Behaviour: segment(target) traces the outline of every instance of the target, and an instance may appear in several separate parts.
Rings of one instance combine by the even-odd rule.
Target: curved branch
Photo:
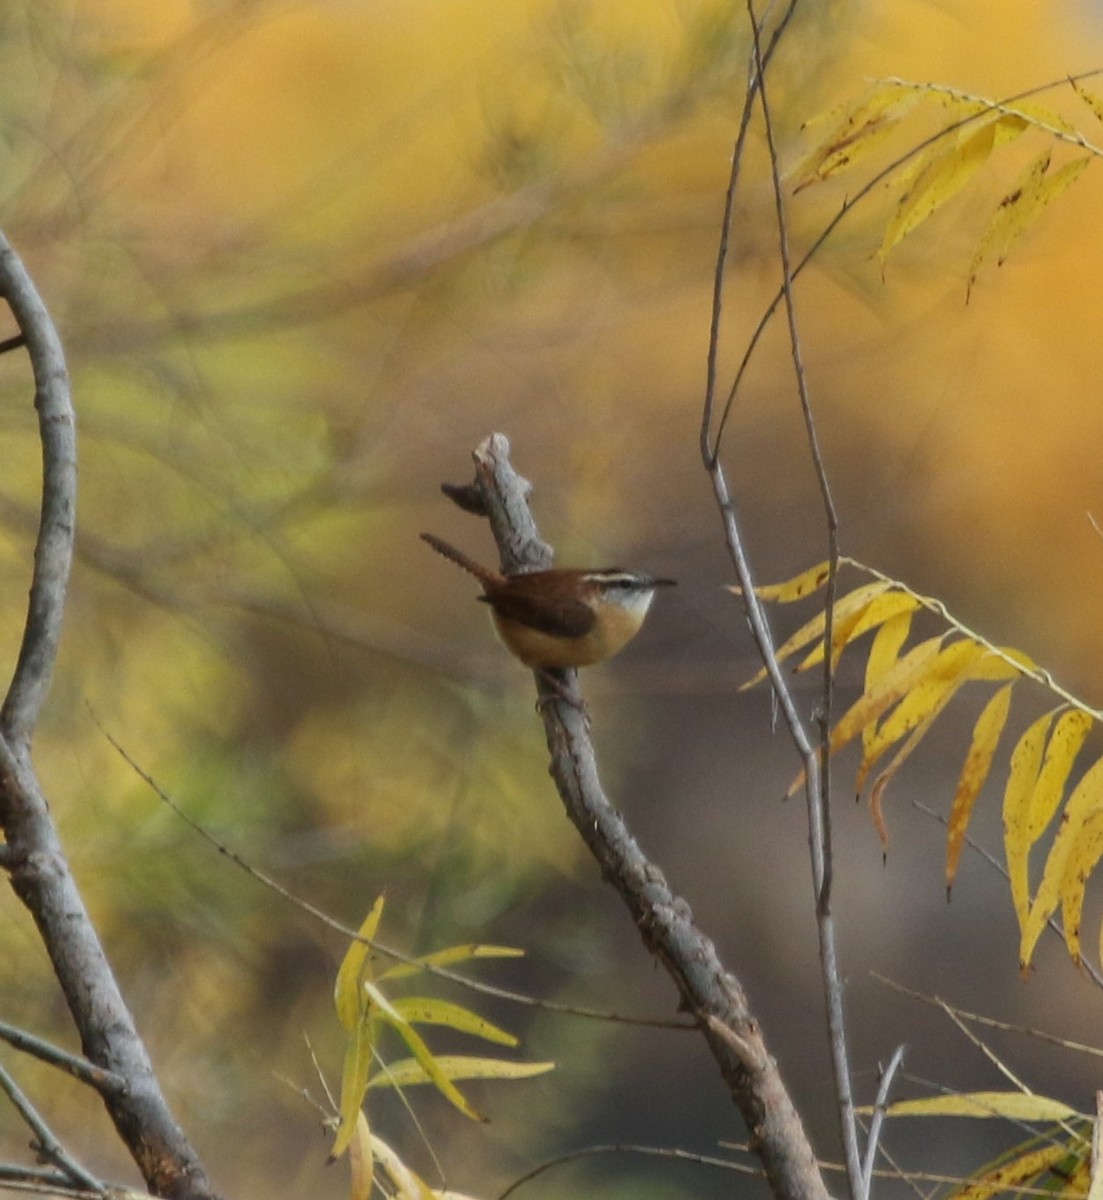
[[[77,477],[75,420],[64,353],[56,328],[27,271],[4,235],[0,232],[0,293],[9,305],[27,345],[35,380],[35,405],[38,416],[43,455],[43,494],[28,611],[17,665],[0,714],[0,729],[12,742],[29,745],[47,693],[59,644],[73,550]]]
[[[26,340],[34,374],[43,458],[43,494],[28,614],[16,670],[0,713],[0,817],[6,837],[2,860],[13,888],[34,919],[80,1037],[84,1056],[95,1066],[123,1079],[124,1087],[101,1087],[101,1097],[120,1136],[153,1194],[180,1200],[211,1200],[214,1194],[200,1161],[173,1117],[74,879],[31,759],[30,744],[46,697],[58,649],[73,549],[76,479],[75,426],[64,355],[53,323],[18,255],[0,233],[0,294],[7,300]]]

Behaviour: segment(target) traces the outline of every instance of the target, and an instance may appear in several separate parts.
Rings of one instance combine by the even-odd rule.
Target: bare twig
[[[668,1148],[626,1143],[614,1143],[582,1147],[565,1153],[543,1162],[516,1179],[498,1196],[497,1200],[505,1200],[524,1185],[548,1171],[562,1165],[588,1157],[621,1154],[664,1159],[712,1167],[761,1178],[763,1173],[761,1169],[727,1159],[695,1153],[677,1148]]]
[[[752,0],[746,0],[759,70],[759,96],[770,162],[789,342],[801,410],[824,512],[828,545],[828,578],[826,582],[822,697],[819,721],[819,769],[817,790],[806,789],[818,935],[829,1041],[841,1133],[851,1195],[856,1200],[866,1200],[869,1194],[869,1178],[862,1168],[849,1065],[842,984],[832,913],[833,860],[831,843],[830,736],[834,687],[832,646],[839,557],[839,531],[837,515],[815,425],[804,366],[794,298],[787,220],[765,75],[760,59],[760,32]]]
[[[214,1195],[198,1157],[179,1128],[161,1092],[150,1061],[73,878],[30,755],[30,745],[48,689],[59,642],[73,545],[76,477],[75,426],[64,357],[56,329],[18,255],[0,233],[0,294],[6,299],[26,340],[35,383],[35,399],[43,451],[43,496],[27,620],[17,666],[0,714],[0,816],[7,839],[3,862],[14,889],[34,919],[79,1034],[85,1056],[98,1067],[125,1079],[125,1087],[101,1088],[101,1096],[121,1138],[153,1193],[179,1200],[207,1200]]]
[[[881,1130],[892,1085],[896,1074],[902,1064],[906,1048],[901,1044],[895,1050],[887,1066],[882,1073],[874,1105],[873,1115],[867,1137],[862,1172],[862,1195],[869,1197],[871,1190],[872,1180],[879,1147]]]
[[[73,1184],[100,1194],[106,1191],[105,1186],[69,1155],[41,1116],[7,1070],[0,1064],[0,1086],[17,1111],[34,1134],[36,1151],[46,1160],[61,1169]]]
[[[0,1038],[19,1050],[60,1069],[104,1094],[113,1091],[119,1092],[125,1090],[126,1082],[122,1076],[99,1067],[82,1057],[71,1054],[5,1022],[0,1022]]]
[[[414,966],[432,976],[448,980],[472,991],[517,1004],[586,1019],[687,1032],[696,1028],[692,1023],[668,1019],[632,1016],[541,999],[476,980],[445,967],[423,961],[374,939],[365,938],[355,929],[334,918],[311,903],[295,895],[273,878],[257,868],[220,840],[182,808],[103,726],[93,712],[91,717],[112,747],[143,782],[189,827],[224,857],[258,883],[326,927],[353,941],[360,941],[382,955],[409,966]]]
[[[647,858],[601,787],[586,716],[582,710],[574,673],[569,671],[563,692],[537,674],[552,774],[568,814],[609,882],[625,902],[648,950],[667,971],[680,993],[682,1006],[698,1022],[734,1100],[744,1118],[773,1193],[780,1200],[826,1200],[827,1192],[798,1114],[765,1043],[761,1028],[737,979],[725,969],[711,940],[695,925],[687,903],[671,891],[658,866]],[[509,466],[507,439],[494,434],[475,451],[476,478],[485,496],[487,513],[506,568],[547,557],[525,500],[525,487]]]

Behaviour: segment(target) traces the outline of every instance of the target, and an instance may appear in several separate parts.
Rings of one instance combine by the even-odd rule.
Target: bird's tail
[[[432,534],[422,532],[420,538],[444,557],[450,560],[474,576],[483,584],[492,583],[500,579],[498,573],[482,565],[451,544]]]

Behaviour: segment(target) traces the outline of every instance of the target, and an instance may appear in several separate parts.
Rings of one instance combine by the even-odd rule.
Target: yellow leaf
[[[370,949],[365,941],[356,940],[351,943],[337,974],[335,985],[335,1003],[339,1019],[346,1030],[351,1031],[358,1025],[362,1008],[362,999],[360,988],[362,970],[366,965]],[[359,937],[370,941],[376,933],[384,905],[384,896],[380,894],[358,931]]]
[[[877,719],[911,689],[916,680],[925,672],[943,642],[945,635],[930,638],[912,648],[890,668],[872,690],[865,692],[838,721],[831,733],[830,747],[832,754],[853,739],[869,722]]]
[[[379,1137],[372,1135],[371,1143],[374,1156],[385,1174],[390,1185],[389,1192],[396,1200],[435,1200],[440,1194],[435,1192],[411,1169],[404,1163],[399,1155],[385,1142]]]
[[[370,1129],[365,1115],[361,1109],[357,1115],[356,1131],[349,1144],[350,1182],[350,1200],[370,1200],[374,1163],[372,1151]]]
[[[755,593],[763,602],[790,603],[814,592],[824,585],[829,577],[829,562],[822,562],[787,581],[773,585],[765,585],[755,589]],[[732,591],[737,594],[741,594],[741,589],[733,586]]]
[[[1061,889],[1066,877],[1066,869],[1083,831],[1086,820],[1097,807],[1103,807],[1103,758],[1088,769],[1073,791],[1065,806],[1060,825],[1046,861],[1041,882],[1022,929],[1020,953],[1020,962],[1025,969],[1029,964],[1038,938],[1061,899]]]
[[[1034,833],[1029,804],[1038,780],[1046,739],[1057,709],[1036,719],[1021,736],[1012,752],[1003,805],[1004,847],[1013,904],[1022,931],[1025,926],[1029,905],[1029,853],[1038,835]]]
[[[1080,710],[1067,710],[1060,715],[1048,739],[1040,772],[1027,806],[1027,830],[1031,845],[1041,836],[1059,807],[1072,766],[1092,725],[1092,718]]]
[[[986,780],[1008,714],[1013,684],[1008,683],[990,698],[974,726],[970,747],[957,785],[948,820],[946,874],[947,896],[955,879],[966,832],[975,802]]]
[[[948,1116],[978,1118],[999,1118],[1032,1122],[1052,1122],[1074,1119],[1080,1116],[1075,1109],[1057,1100],[1027,1093],[982,1091],[971,1093],[943,1095],[923,1099],[902,1101],[891,1104],[886,1111],[888,1116]]]
[[[882,624],[874,638],[867,661],[865,676],[865,691],[870,691],[883,677],[889,668],[896,662],[901,648],[906,640],[910,630],[913,610],[906,610],[895,615]]]
[[[371,1019],[366,1014],[358,1023],[347,1042],[343,1067],[339,1108],[339,1123],[331,1153],[332,1159],[339,1157],[349,1145],[357,1130],[358,1120],[367,1086],[374,1048]]]
[[[1081,963],[1080,929],[1086,881],[1103,856],[1103,810],[1097,809],[1086,818],[1080,834],[1070,853],[1065,869],[1065,876],[1061,886],[1062,910],[1062,927],[1069,954],[1077,965]]]
[[[413,963],[403,963],[386,969],[378,974],[377,980],[392,980],[411,976],[422,972],[428,967],[440,967],[447,968],[473,959],[490,958],[507,958],[522,957],[526,953],[523,949],[487,944],[464,944],[436,951],[420,957]]]
[[[1031,163],[1016,187],[1003,198],[991,219],[972,263],[967,286],[967,297],[984,262],[994,256],[998,266],[1003,264],[1013,247],[1026,231],[1040,216],[1046,205],[1071,186],[1087,166],[1091,156],[1085,156],[1070,161],[1052,174],[1048,174],[1052,151],[1048,149]]]
[[[837,604],[833,623],[832,640],[832,667],[836,668],[844,647],[867,632],[900,615],[912,613],[921,604],[917,597],[898,590],[890,590],[874,596],[871,601],[840,619]],[[821,632],[821,639],[801,662],[796,670],[803,672],[823,661],[824,647]]]
[[[867,660],[863,690],[870,693],[897,660],[901,649],[909,634],[913,613],[906,610],[890,618],[882,624],[873,640]],[[879,723],[875,720],[867,724],[862,731],[863,754],[868,755],[873,747]]]
[[[922,94],[918,89],[892,84],[876,84],[857,102],[845,109],[826,137],[814,147],[789,172],[795,193],[812,184],[826,179],[859,161],[875,149],[920,100]]]
[[[978,643],[968,638],[958,640],[939,652],[913,680],[891,714],[882,721],[873,737],[868,739],[856,782],[856,792],[861,795],[868,773],[888,748],[918,727],[924,732],[966,679],[969,667],[990,653]]]
[[[1087,106],[1099,121],[1103,123],[1103,101],[1093,93],[1088,91],[1075,81],[1070,79],[1071,86],[1077,95]]]
[[[413,1027],[378,990],[374,984],[366,983],[365,990],[373,1005],[377,1007],[379,1016],[396,1031],[434,1085],[449,1102],[460,1111],[475,1120],[484,1120],[481,1116],[441,1070],[427,1045]]]
[[[441,1073],[450,1080],[476,1079],[516,1079],[529,1078],[554,1070],[555,1062],[520,1062],[459,1055],[435,1055],[435,1061]],[[434,1082],[417,1060],[408,1058],[390,1064],[370,1080],[369,1087],[373,1089],[384,1087],[402,1087]]]
[[[1049,1169],[1058,1165],[1069,1156],[1069,1148],[1061,1143],[1049,1143],[1037,1149],[1031,1150],[986,1172],[967,1186],[954,1192],[954,1200],[984,1200],[995,1195],[1014,1192]],[[1062,1189],[1063,1195],[1071,1194]]]
[[[470,1010],[451,1002],[428,997],[407,997],[394,1000],[392,1007],[399,1015],[412,1024],[428,1024],[441,1025],[503,1045],[517,1046],[518,1039]]]
[[[837,600],[834,606],[833,620],[837,623],[846,623],[853,614],[861,612],[877,596],[893,585],[886,581],[876,581],[858,588]],[[827,615],[822,611],[802,626],[776,650],[777,662],[782,662],[796,652],[818,639],[822,643]],[[763,680],[768,672],[763,668],[740,687],[740,691],[747,690]]]
[[[896,210],[886,229],[877,257],[883,265],[891,249],[948,201],[967,183],[987,160],[994,146],[998,121],[988,121],[979,128],[971,126],[959,131],[958,136],[947,144],[947,138],[932,144],[928,151],[930,159],[898,201]]]

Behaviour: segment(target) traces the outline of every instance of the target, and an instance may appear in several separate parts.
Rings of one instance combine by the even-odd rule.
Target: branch
[[[28,350],[35,377],[35,398],[43,455],[43,495],[28,612],[16,669],[0,714],[0,730],[11,742],[29,744],[46,696],[60,638],[72,552],[76,497],[76,437],[66,361],[57,331],[39,294],[14,250],[0,232],[0,293],[10,306]]]
[[[98,1194],[104,1194],[106,1187],[71,1157],[6,1069],[0,1066],[0,1088],[7,1096],[17,1111],[35,1135],[34,1149],[42,1158],[58,1167],[73,1185]]]
[[[712,942],[695,924],[687,902],[671,890],[657,865],[648,859],[602,789],[575,673],[566,671],[561,688],[537,672],[552,774],[567,812],[600,867],[603,877],[617,890],[631,914],[647,949],[671,976],[681,996],[681,1005],[699,1025],[747,1126],[774,1196],[781,1200],[826,1200],[828,1194],[802,1125],[738,979],[725,969]],[[547,564],[551,550],[539,539],[527,501],[528,484],[515,474],[508,460],[509,444],[502,435],[493,435],[475,450],[476,482],[506,569]]]
[[[18,663],[0,714],[0,816],[7,839],[2,860],[17,894],[33,916],[81,1039],[83,1053],[95,1066],[123,1078],[126,1086],[98,1088],[117,1130],[153,1194],[180,1200],[209,1200],[214,1194],[200,1162],[172,1115],[71,872],[30,756],[30,745],[48,689],[60,637],[73,544],[76,477],[75,425],[64,357],[56,329],[19,257],[0,233],[0,294],[7,300],[26,342],[34,375],[43,457],[43,495],[28,613]]]

